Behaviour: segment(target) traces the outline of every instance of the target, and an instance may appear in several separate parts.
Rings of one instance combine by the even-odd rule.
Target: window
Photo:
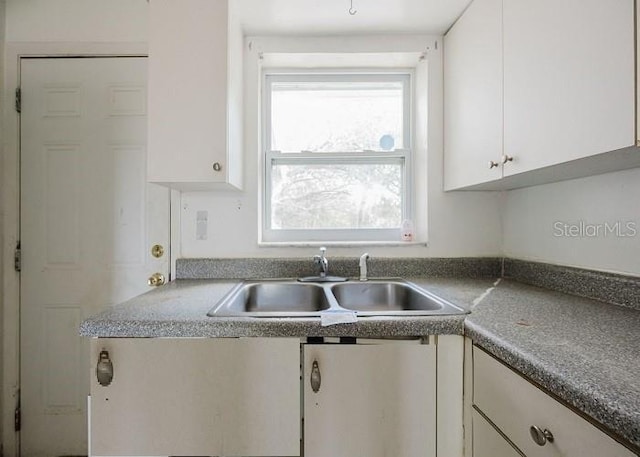
[[[399,73],[370,72],[337,74],[265,74],[264,89],[263,139],[265,147],[264,170],[263,241],[399,241],[402,221],[411,218],[410,204],[411,114],[411,76],[409,72]]]

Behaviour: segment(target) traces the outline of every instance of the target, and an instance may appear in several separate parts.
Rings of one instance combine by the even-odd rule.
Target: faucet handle
[[[320,254],[317,254],[313,256],[313,259],[315,263],[320,263],[324,261],[325,261],[325,259],[326,247],[320,247],[319,250],[320,250]]]
[[[366,281],[368,280],[367,275],[367,261],[370,257],[369,253],[365,253],[360,256],[359,264],[360,274],[360,281]]]

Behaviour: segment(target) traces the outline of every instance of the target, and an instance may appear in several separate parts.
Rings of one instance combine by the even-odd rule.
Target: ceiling
[[[471,0],[353,0],[353,9],[358,13],[350,15],[351,0],[234,0],[233,6],[239,15],[246,34],[304,34],[308,35],[321,34],[333,34],[406,33],[441,34],[445,32],[464,10]]]

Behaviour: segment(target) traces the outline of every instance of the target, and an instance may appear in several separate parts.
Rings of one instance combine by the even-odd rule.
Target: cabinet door
[[[504,0],[504,152],[514,159],[503,167],[505,176],[615,150],[635,144],[634,0]]]
[[[380,457],[392,455],[396,457],[435,456],[435,419],[436,367],[435,346],[402,342],[385,344],[344,344],[304,345],[304,457],[350,457],[357,456]],[[317,393],[313,389],[310,381],[315,361],[320,374],[320,384]]]
[[[91,455],[101,456],[118,455],[139,456],[162,455],[251,455],[284,456],[299,455],[300,444],[299,339],[93,339],[92,354],[90,429]],[[112,384],[104,387],[97,382],[95,367],[101,350],[108,351],[114,373]]]
[[[217,184],[241,187],[239,168],[240,152],[236,139],[240,134],[241,83],[242,35],[240,27],[231,27],[228,0],[151,0],[149,7],[148,162],[148,180],[183,190],[209,189]]]
[[[521,454],[499,434],[497,430],[476,411],[474,409],[473,414],[473,457],[521,457]]]
[[[503,148],[502,140],[503,124],[502,99],[502,0],[475,0],[444,38],[444,67],[445,189],[449,190],[502,178],[501,166],[490,167],[490,160],[499,163]]]

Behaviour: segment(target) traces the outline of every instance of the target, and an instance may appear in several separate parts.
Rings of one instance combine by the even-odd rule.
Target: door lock
[[[153,257],[158,258],[162,257],[164,253],[164,248],[163,246],[159,244],[155,244],[151,249],[151,253]]]

